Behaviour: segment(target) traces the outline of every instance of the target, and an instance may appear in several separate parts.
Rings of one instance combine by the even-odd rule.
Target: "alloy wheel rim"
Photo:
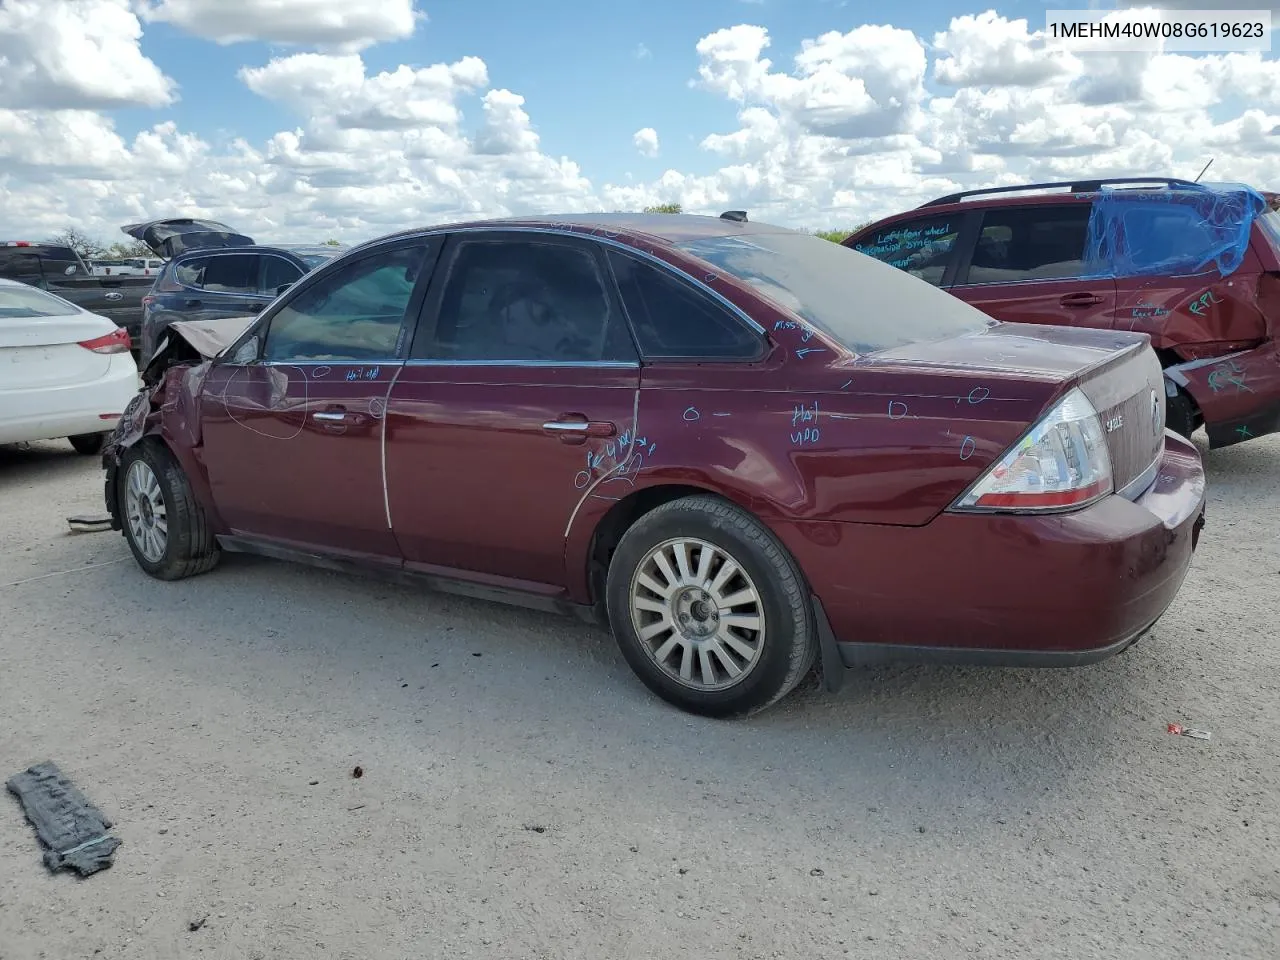
[[[140,459],[130,465],[126,479],[126,514],[132,540],[146,559],[150,562],[157,563],[163,559],[167,545],[167,513],[160,485],[151,467]]]
[[[744,681],[761,660],[765,638],[765,620],[762,597],[748,574],[727,551],[703,540],[684,537],[667,540],[652,548],[637,567],[630,584],[630,612],[633,626],[646,654],[671,679],[689,689],[706,692],[725,690]]]

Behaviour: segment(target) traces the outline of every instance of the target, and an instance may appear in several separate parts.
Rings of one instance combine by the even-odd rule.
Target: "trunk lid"
[[[1161,365],[1146,334],[1024,324],[998,324],[982,332],[901,347],[875,354],[875,360],[900,360],[945,369],[1056,383],[1051,402],[1056,402],[1071,386],[1079,386],[1097,411],[1106,438],[1116,492],[1137,495],[1146,484],[1139,483],[1150,471],[1163,451],[1166,403]]]
[[[229,226],[216,221],[188,218],[171,218],[127,225],[120,228],[128,235],[144,243],[159,256],[168,259],[191,250],[220,247],[251,246],[256,242],[252,238],[239,233]]]
[[[110,367],[111,355],[94,353],[78,344],[102,336],[117,328],[115,324],[93,315],[82,314],[69,316],[22,319],[0,317],[0,393],[86,383],[104,376]]]

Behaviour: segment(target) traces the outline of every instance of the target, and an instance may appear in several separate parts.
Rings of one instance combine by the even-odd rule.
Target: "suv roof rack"
[[[927,202],[920,206],[925,207],[954,203],[973,196],[1009,193],[1050,188],[1069,188],[1071,193],[1092,193],[1100,191],[1104,185],[1125,184],[1162,184],[1172,187],[1199,186],[1195,182],[1177,178],[1155,177],[1128,177],[1041,183],[987,188],[964,191],[944,196]]]

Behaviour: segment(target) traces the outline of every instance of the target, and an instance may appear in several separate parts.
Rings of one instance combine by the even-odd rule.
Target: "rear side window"
[[[761,338],[738,319],[708,296],[664,269],[610,249],[608,255],[624,306],[633,326],[643,355],[650,358],[752,359],[760,355],[763,345]]]
[[[1011,207],[990,209],[985,211],[967,275],[960,283],[983,284],[1072,278],[1082,276],[1091,205],[1079,203],[1052,207]]]
[[[262,272],[261,293],[274,296],[282,285],[295,283],[302,274],[295,265],[279,256],[266,255],[262,257]]]
[[[442,294],[432,341],[427,349],[429,359],[468,361],[519,361],[550,363],[635,362],[635,350],[613,302],[599,261],[590,248],[576,244],[520,239],[504,240],[462,240],[457,243]]]
[[[962,217],[957,216],[916,220],[887,226],[854,245],[855,250],[900,269],[935,286],[941,285],[947,269],[954,260]]]
[[[199,288],[203,285],[205,269],[210,258],[197,258],[183,261],[174,267],[172,275],[173,280],[182,285]]]
[[[203,274],[202,289],[211,292],[243,294],[256,294],[258,290],[257,273],[260,259],[255,255],[236,255],[211,256],[206,263]]]

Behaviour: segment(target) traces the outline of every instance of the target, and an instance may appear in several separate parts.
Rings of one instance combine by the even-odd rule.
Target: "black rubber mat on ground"
[[[35,827],[39,841],[45,847],[44,862],[51,871],[74,869],[83,877],[111,866],[114,853],[122,841],[107,834],[112,824],[62,773],[51,760],[35,765],[9,779],[6,786],[21,802],[27,819]]]

